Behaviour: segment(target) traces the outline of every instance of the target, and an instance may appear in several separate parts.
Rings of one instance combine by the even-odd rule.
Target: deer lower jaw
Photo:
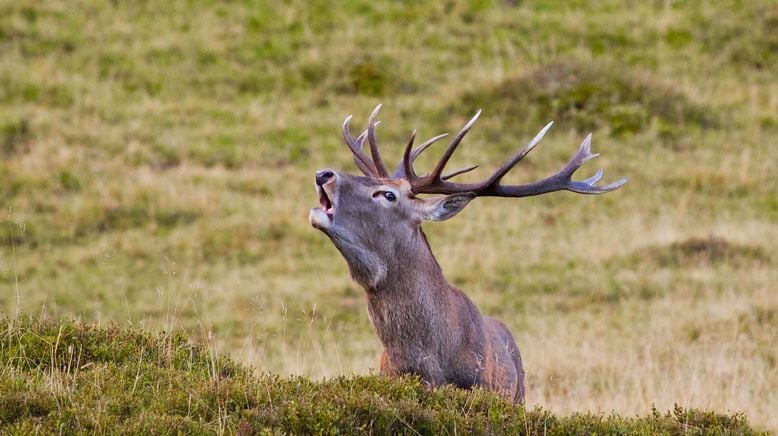
[[[309,215],[309,221],[313,227],[321,230],[328,229],[332,224],[335,208],[334,202],[332,201],[325,188],[317,186],[317,190],[321,207],[312,208]]]
[[[310,210],[309,217],[309,221],[311,225],[315,228],[322,230],[328,229],[332,224],[332,215],[328,213],[319,207],[315,207]]]

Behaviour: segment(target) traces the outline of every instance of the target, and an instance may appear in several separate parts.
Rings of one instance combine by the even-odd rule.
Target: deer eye
[[[387,191],[383,193],[384,197],[389,201],[392,202],[396,201],[396,197],[394,193],[389,191]]]

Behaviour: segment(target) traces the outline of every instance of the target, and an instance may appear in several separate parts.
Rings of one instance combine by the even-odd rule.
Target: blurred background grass
[[[450,223],[426,226],[430,242],[450,281],[465,290],[483,311],[509,324],[523,352],[528,376],[528,403],[557,411],[602,410],[627,413],[680,406],[745,411],[754,423],[778,429],[777,289],[778,187],[775,166],[778,156],[778,2],[605,1],[457,2],[286,1],[179,2],[17,1],[0,3],[0,309],[9,316],[23,314],[140,326],[153,330],[184,330],[260,370],[317,377],[367,372],[376,367],[380,344],[367,319],[362,290],[349,280],[346,265],[329,241],[307,224],[307,211],[318,202],[311,183],[314,170],[323,166],[355,171],[338,132],[344,116],[353,113],[359,126],[378,102],[384,103],[379,139],[386,155],[396,160],[413,127],[424,137],[456,129],[479,107],[485,112],[451,165],[482,164],[472,179],[483,177],[552,118],[557,123],[540,147],[509,176],[512,182],[535,180],[559,169],[589,131],[594,131],[593,150],[603,155],[582,171],[581,178],[604,166],[606,182],[630,175],[627,187],[599,198],[563,193],[519,200],[480,199]],[[418,167],[431,164],[434,151]]]

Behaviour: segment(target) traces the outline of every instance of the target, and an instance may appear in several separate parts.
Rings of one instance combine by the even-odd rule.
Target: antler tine
[[[389,175],[379,151],[375,133],[375,129],[378,124],[375,119],[383,104],[378,104],[370,115],[369,119],[367,132],[368,132],[367,136],[370,147],[373,163],[378,176],[384,178],[388,178]]]
[[[356,140],[359,147],[360,152],[361,151],[363,147],[363,145],[367,135],[367,130],[365,130],[358,136]]]
[[[411,166],[411,172],[415,176],[412,166],[418,156],[425,150],[434,143],[448,135],[448,133],[444,133],[429,139],[414,149],[408,149],[409,155],[408,159]],[[405,168],[405,157],[397,165],[392,175],[392,178],[404,178],[408,174],[409,174]],[[416,130],[414,130],[413,135],[409,144],[408,147],[411,147],[416,134]]]
[[[475,114],[453,139],[434,169],[429,176],[432,181],[439,180],[442,172],[451,157],[463,138],[474,124],[481,114],[480,108]]]
[[[599,153],[591,153],[591,141],[592,135],[590,132],[581,144],[578,151],[571,159],[568,163],[556,176],[560,176],[567,184],[566,189],[574,192],[586,194],[596,194],[608,192],[617,189],[626,183],[629,178],[626,177],[616,182],[600,187],[594,185],[601,179],[603,172],[602,168],[598,170],[595,175],[582,181],[572,181],[572,174],[586,162],[599,156]]]
[[[570,181],[571,186],[570,190],[574,192],[581,193],[596,194],[609,192],[619,188],[628,181],[628,177],[625,177],[616,182],[600,187],[594,186],[601,178],[603,173],[603,169],[598,169],[595,175],[582,181]]]
[[[583,181],[581,181],[590,185],[593,185],[599,181],[602,177],[603,173],[603,169],[601,167],[600,170],[599,168],[593,177],[588,178]]]
[[[423,143],[418,147],[414,149],[411,155],[411,163],[413,163],[418,156],[430,146],[434,143],[443,138],[449,135],[448,133],[443,133],[432,138],[428,140]]]
[[[505,163],[496,171],[493,174],[485,183],[485,186],[498,183],[511,169],[539,144],[547,132],[553,125],[553,121],[551,121],[528,143],[521,149],[510,159]]]
[[[350,129],[350,122],[352,118],[352,114],[345,118],[342,129],[344,141],[351,151],[353,155],[354,161],[358,168],[366,175],[372,177],[376,176],[377,172],[373,164],[367,156],[362,151],[363,144],[368,132],[367,131],[361,134],[356,140],[351,136]]]
[[[412,166],[412,152],[411,152],[416,135],[416,131],[414,128],[404,151],[403,158],[401,162],[402,167],[397,170],[402,170],[403,174],[401,177],[403,177],[411,181],[416,179],[416,175],[414,170]]]
[[[458,169],[450,173],[444,174],[446,175],[441,176],[441,180],[447,180],[457,176],[471,171],[474,170],[480,166],[478,165],[474,165],[467,167]]]

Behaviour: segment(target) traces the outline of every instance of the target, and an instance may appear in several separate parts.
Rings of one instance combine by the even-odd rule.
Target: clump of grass
[[[215,430],[205,423],[218,420],[219,414],[249,407],[248,398],[242,395],[240,389],[250,390],[252,377],[247,369],[239,366],[226,357],[213,355],[203,348],[191,345],[180,333],[152,335],[133,329],[120,329],[116,326],[98,327],[72,322],[57,323],[24,319],[0,321],[0,365],[4,370],[0,380],[0,432],[24,433],[32,429],[39,431],[95,431],[128,425],[138,432],[150,431],[154,433],[173,431]]]
[[[392,70],[386,66],[386,62],[377,62],[372,59],[368,58],[366,59],[356,60],[348,69],[347,75],[349,83],[344,86],[346,90],[372,96],[384,95],[388,91],[394,86],[393,81],[387,72]]]
[[[109,363],[120,366],[148,362],[160,368],[183,369],[206,372],[212,364],[204,350],[188,343],[186,337],[179,333],[162,333],[156,336],[132,329],[122,329],[114,325],[103,327],[73,322],[61,322],[39,321],[28,318],[0,321],[0,332],[2,336],[0,344],[0,362],[9,363],[16,370],[37,371],[63,370],[77,364],[83,367]],[[228,359],[220,358],[222,373],[231,373],[239,370],[237,366]]]
[[[247,368],[190,343],[180,334],[160,334],[155,336],[139,330],[92,326],[74,322],[55,323],[28,319],[0,320],[0,432],[15,434],[34,432],[110,432],[120,430],[126,433],[210,433],[223,432],[249,434],[265,432],[304,433],[335,433],[346,430],[358,433],[411,433],[436,434],[449,432],[531,434],[616,433],[686,434],[690,433],[754,433],[743,414],[728,415],[678,408],[664,415],[655,410],[645,417],[627,418],[597,414],[575,414],[568,417],[556,416],[539,408],[529,411],[485,390],[466,391],[450,387],[430,390],[416,378],[393,380],[377,376],[341,377],[317,383],[301,376],[288,379],[267,375],[257,377]]]
[[[6,159],[15,155],[26,152],[28,150],[31,137],[31,130],[27,119],[23,118],[19,120],[8,121],[0,124],[0,156]]]
[[[659,129],[669,133],[686,124],[702,128],[716,124],[716,120],[710,108],[704,108],[690,101],[683,93],[643,72],[617,64],[584,62],[575,60],[563,60],[541,66],[528,72],[510,76],[496,84],[486,85],[467,92],[457,104],[464,108],[478,107],[488,111],[492,117],[502,118],[501,126],[511,126],[522,132],[541,126],[550,119],[573,127],[582,133],[607,127],[612,135],[634,134],[656,123]]]
[[[718,14],[697,15],[693,19],[697,22],[695,38],[703,42],[706,49],[715,52],[733,64],[766,71],[775,67],[778,60],[778,6],[767,2],[760,4],[754,4],[754,7],[739,9],[737,13],[727,17],[723,17]],[[716,26],[715,30],[711,30],[710,26]]]
[[[668,268],[691,267],[709,265],[728,265],[735,266],[754,263],[768,264],[770,260],[769,254],[759,246],[743,245],[731,242],[715,235],[711,235],[703,238],[695,237],[665,245],[652,246],[638,250],[627,257],[625,263],[630,264],[652,264],[662,268]]]

